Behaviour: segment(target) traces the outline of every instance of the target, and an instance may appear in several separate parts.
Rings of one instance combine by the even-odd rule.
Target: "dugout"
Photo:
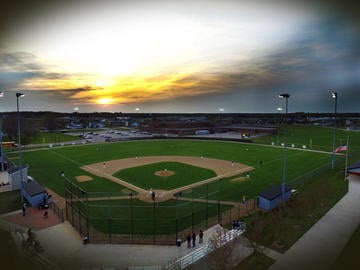
[[[258,201],[258,207],[263,210],[268,211],[269,211],[276,207],[281,203],[282,203],[282,185],[280,184],[281,185],[276,185],[267,190],[260,193],[259,192]],[[291,196],[291,189],[289,186],[285,185],[285,201],[289,199]]]
[[[31,206],[38,206],[41,202],[42,204],[46,192],[43,186],[41,186],[38,182],[34,180],[35,181],[29,181],[24,183],[24,189],[23,194],[24,198],[28,201]]]

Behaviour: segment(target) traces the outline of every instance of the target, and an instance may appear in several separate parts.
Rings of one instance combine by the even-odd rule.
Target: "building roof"
[[[347,172],[351,174],[353,174],[360,175],[360,160],[358,161],[357,161],[351,165],[347,167]]]
[[[35,181],[30,181],[25,183],[24,188],[28,195],[33,196],[46,192],[45,191],[44,187],[40,185],[37,181],[33,180]]]
[[[13,166],[8,169],[8,174],[10,174],[10,175],[15,173],[19,171],[20,171],[20,167],[16,166]],[[24,165],[22,168],[23,170],[28,167],[28,165]]]
[[[347,167],[348,171],[350,169],[355,169],[360,168],[360,160],[357,161],[351,165]]]
[[[282,185],[280,184],[281,185],[276,185],[267,190],[260,193],[259,192],[259,196],[260,196],[266,199],[271,200],[272,200],[282,195]],[[289,192],[291,189],[292,188],[286,185],[285,186],[285,192]]]

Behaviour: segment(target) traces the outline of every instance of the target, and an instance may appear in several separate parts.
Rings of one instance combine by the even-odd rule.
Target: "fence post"
[[[89,235],[89,204],[88,206],[89,202],[89,197],[88,199],[89,194],[87,192],[86,195],[86,224],[87,236],[88,242],[90,238]]]
[[[154,197],[153,204],[153,242],[154,246],[156,242],[156,237],[155,235],[156,231],[155,216],[155,199]]]
[[[108,222],[109,236],[109,242],[111,245],[112,240],[111,239],[111,218],[108,218]]]
[[[131,215],[130,220],[131,218],[130,222],[131,230],[131,243],[133,243],[133,237],[134,233],[133,228],[134,230],[133,225],[133,217],[134,219],[133,214],[133,194],[134,193],[130,192],[130,207]]]
[[[206,186],[206,229],[208,229],[208,183]]]

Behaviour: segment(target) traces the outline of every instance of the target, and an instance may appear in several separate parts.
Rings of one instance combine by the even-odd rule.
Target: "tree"
[[[209,239],[210,243],[214,250],[209,254],[209,261],[208,259],[209,269],[216,270],[231,269],[235,266],[234,257],[234,253],[235,249],[236,239],[230,241],[225,244],[222,242],[225,235],[227,231],[223,228],[216,229],[216,233]]]
[[[264,239],[264,232],[265,226],[264,219],[260,217],[260,213],[256,213],[251,220],[246,229],[246,235],[249,239],[249,243],[255,252],[263,253],[263,246],[259,243],[262,243]]]
[[[8,114],[10,115],[6,115],[3,119],[2,126],[3,132],[7,135],[9,140],[11,141],[15,140],[17,133],[17,118],[15,114]]]
[[[57,129],[56,116],[54,115],[50,115],[48,116],[44,119],[43,126],[45,128],[49,131],[51,132]]]

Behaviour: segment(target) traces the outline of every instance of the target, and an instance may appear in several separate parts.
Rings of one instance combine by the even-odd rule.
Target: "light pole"
[[[18,133],[18,143],[19,161],[20,176],[21,184],[21,202],[23,203],[24,200],[23,196],[24,180],[23,182],[22,160],[21,147],[22,149],[21,142],[21,136],[20,125],[20,121],[19,102],[19,98],[26,96],[23,94],[18,92],[17,94],[16,92],[17,103],[17,107]]]
[[[337,107],[337,99],[338,95],[337,92],[332,92],[331,94],[333,99],[335,100],[334,117],[334,122],[333,139],[333,143],[332,160],[332,169],[336,168],[335,167],[335,158],[336,140],[336,125]]]
[[[285,123],[284,138],[283,157],[284,161],[283,172],[283,177],[281,189],[282,191],[282,201],[285,202],[285,192],[286,174],[286,156],[287,138],[287,123],[288,105],[288,100],[290,96],[288,93],[284,93],[279,95],[279,98],[284,98],[285,100]]]
[[[218,117],[219,123],[221,119],[221,115],[224,111],[224,108],[219,108],[218,111],[219,112]]]
[[[0,125],[0,147],[1,163],[1,171],[4,171],[4,162],[3,149],[2,140],[3,136],[2,127],[2,116],[1,114]],[[3,97],[4,95],[4,93],[2,92],[0,92],[0,97]]]
[[[279,145],[279,137],[280,133],[279,135],[280,131],[280,127],[281,119],[279,116],[278,124],[277,139],[276,145]],[[284,109],[282,107],[278,107],[277,110],[279,113]]]

